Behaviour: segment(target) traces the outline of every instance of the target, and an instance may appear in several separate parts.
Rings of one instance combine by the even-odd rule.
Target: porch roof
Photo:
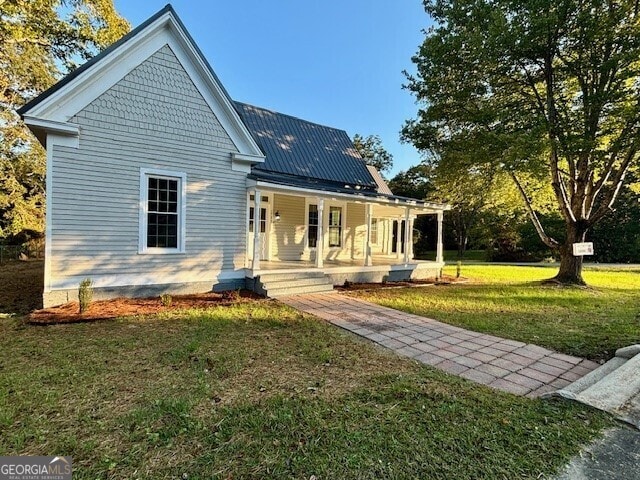
[[[334,196],[360,202],[368,202],[392,206],[398,206],[437,211],[451,210],[451,205],[430,202],[422,200],[376,192],[368,190],[360,190],[346,186],[342,187],[330,182],[323,182],[319,180],[266,172],[258,172],[254,170],[247,178],[247,188],[260,187],[303,196]]]

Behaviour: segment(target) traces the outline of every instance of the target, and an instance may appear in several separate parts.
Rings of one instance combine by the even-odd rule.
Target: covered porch
[[[370,281],[401,280],[439,276],[443,263],[443,213],[447,206],[375,192],[343,191],[330,191],[276,183],[257,179],[249,181],[247,192],[247,245],[245,275],[249,279],[267,275],[301,272],[324,272],[334,285],[350,281]],[[437,219],[437,245],[435,261],[414,260],[414,221],[420,215],[434,215]]]

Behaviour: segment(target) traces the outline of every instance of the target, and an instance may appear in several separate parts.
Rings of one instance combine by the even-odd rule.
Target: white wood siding
[[[238,151],[169,47],[165,46],[136,68],[118,83],[69,121],[80,125],[79,149],[54,146],[51,201],[53,209],[52,228],[48,234],[52,236],[52,288],[74,288],[83,277],[95,278],[97,286],[116,286],[137,283],[174,283],[208,281],[217,283],[219,274],[237,271],[245,266],[246,173],[232,171],[230,153]],[[187,179],[186,253],[169,255],[138,254],[140,167],[186,172]]]
[[[273,222],[270,240],[271,258],[290,261],[305,259],[306,220],[305,215],[305,199],[301,197],[274,194],[273,211],[273,215],[277,210],[280,214],[281,218],[279,222]]]
[[[365,204],[349,203],[347,206],[346,229],[346,240],[345,244],[346,250],[338,258],[364,258],[364,252],[366,229]]]

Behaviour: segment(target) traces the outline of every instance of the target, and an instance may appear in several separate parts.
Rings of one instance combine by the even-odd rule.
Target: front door
[[[257,229],[255,227],[256,220],[255,215],[255,209],[253,204],[254,200],[254,196],[250,195],[249,218],[249,233],[248,237],[249,245],[249,258],[253,260],[254,236],[257,230],[260,236],[260,260],[268,260],[269,244],[269,238],[268,234],[269,230],[269,197],[264,195],[261,199],[261,206]]]

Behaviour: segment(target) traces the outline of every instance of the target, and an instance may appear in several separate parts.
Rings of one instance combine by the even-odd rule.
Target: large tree
[[[63,75],[73,70],[76,66],[118,39],[129,30],[129,24],[115,12],[112,0],[0,0],[0,240],[7,237],[23,238],[25,231],[43,232],[45,155],[41,147],[18,117],[15,110],[53,84]]]
[[[368,165],[374,166],[380,173],[388,172],[393,166],[393,155],[384,148],[381,138],[377,135],[371,135],[364,137],[356,133],[353,138],[353,144],[360,155],[364,158]]]
[[[582,284],[582,257],[572,256],[572,243],[584,241],[588,231],[611,211],[630,168],[637,163],[640,137],[640,25],[637,0],[425,0],[425,10],[435,22],[414,59],[418,73],[409,76],[407,87],[416,97],[421,107],[417,119],[407,122],[402,135],[422,150],[454,158],[457,152],[464,158],[478,145],[483,145],[476,162],[507,172],[518,187],[538,234],[544,243],[560,254],[561,264],[556,278],[559,282]],[[556,205],[565,222],[565,238],[554,238],[547,233],[530,199],[531,195],[521,181],[522,175],[544,177],[553,189]]]

